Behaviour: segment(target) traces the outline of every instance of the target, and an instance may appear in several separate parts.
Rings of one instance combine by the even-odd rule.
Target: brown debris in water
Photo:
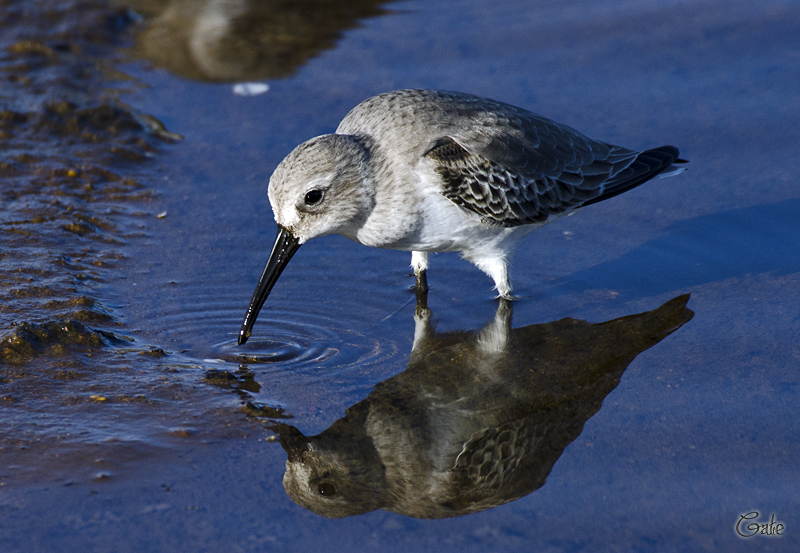
[[[198,383],[198,366],[165,363],[168,351],[132,343],[116,308],[105,285],[125,273],[130,245],[146,236],[163,208],[153,206],[158,194],[151,183],[162,182],[153,161],[180,136],[170,132],[155,118],[121,102],[120,97],[145,86],[114,67],[131,61],[119,49],[131,44],[133,17],[128,10],[100,0],[0,0],[0,405],[3,409],[0,446],[0,487],[52,479],[54,474],[66,474],[71,479],[101,456],[119,464],[139,461],[179,439],[198,441],[209,435],[240,434],[238,424],[207,425],[210,411],[216,420],[231,420],[230,409],[215,411],[217,390]],[[198,433],[177,437],[170,428],[196,428]]]
[[[23,364],[38,356],[58,357],[66,355],[76,349],[84,351],[98,349],[108,345],[124,343],[128,341],[109,332],[90,328],[77,321],[69,320],[65,321],[56,321],[40,324],[21,323],[0,338],[0,361],[12,364]]]
[[[260,418],[273,419],[288,419],[293,418],[293,414],[286,413],[284,409],[280,407],[273,407],[263,403],[254,401],[248,401],[243,405],[242,410],[249,415]]]
[[[119,102],[120,94],[142,85],[113,68],[114,63],[125,59],[118,49],[130,43],[133,18],[128,10],[99,1],[0,0],[0,153],[0,327],[72,319],[102,326],[116,325],[114,313],[93,300],[77,309],[70,301],[95,296],[125,257],[124,247],[130,238],[146,236],[144,219],[156,216],[140,209],[158,195],[144,183],[152,174],[148,162],[167,144],[180,138],[152,117]]]

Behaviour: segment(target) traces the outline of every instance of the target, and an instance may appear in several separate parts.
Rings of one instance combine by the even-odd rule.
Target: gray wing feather
[[[478,215],[485,224],[508,227],[544,222],[551,216],[614,196],[650,179],[677,159],[677,148],[666,147],[642,153],[593,140],[572,129],[531,113],[498,103],[495,109],[472,114],[472,126],[436,139],[423,155],[435,161],[436,170],[444,180],[443,194],[462,208]],[[639,159],[644,154],[649,154],[642,163]]]

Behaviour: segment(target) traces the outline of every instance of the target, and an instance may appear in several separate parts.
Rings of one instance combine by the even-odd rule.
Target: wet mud
[[[0,248],[0,324],[6,328],[14,324],[77,320],[109,329],[116,322],[111,309],[99,303],[96,291],[124,259],[123,244],[146,235],[147,219],[153,217],[146,207],[156,193],[141,182],[139,171],[158,151],[163,141],[139,122],[139,115],[114,100],[121,90],[119,83],[109,79],[110,60],[92,57],[92,49],[117,45],[126,21],[124,12],[82,2],[80,7],[66,3],[39,4],[33,12],[28,2],[5,3],[0,63],[3,108],[0,112],[1,193]],[[52,33],[52,27],[63,29],[61,33]]]
[[[39,478],[49,475],[48,462],[88,448],[151,450],[160,442],[174,438],[184,421],[215,407],[210,405],[189,416],[174,405],[176,399],[202,404],[205,389],[192,364],[172,359],[171,352],[136,342],[120,316],[117,303],[108,293],[107,284],[125,275],[129,246],[148,239],[150,227],[158,221],[157,191],[152,185],[159,155],[182,137],[167,130],[157,119],[119,101],[120,95],[144,85],[117,68],[123,57],[116,52],[132,43],[134,18],[130,10],[100,1],[0,1],[0,410],[0,464],[8,467],[0,476],[4,483],[15,482],[29,473],[25,459],[37,458],[41,464]],[[139,416],[148,423],[135,424]]]

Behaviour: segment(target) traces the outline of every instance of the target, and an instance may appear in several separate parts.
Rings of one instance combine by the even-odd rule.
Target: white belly
[[[374,211],[352,239],[368,246],[409,251],[428,252],[464,252],[466,257],[487,256],[509,253],[524,235],[544,225],[543,223],[508,228],[488,225],[481,222],[478,215],[463,210],[441,194],[441,182],[439,176],[422,164],[414,170],[408,170],[404,173],[412,180],[405,185],[386,192],[386,197],[377,199]]]

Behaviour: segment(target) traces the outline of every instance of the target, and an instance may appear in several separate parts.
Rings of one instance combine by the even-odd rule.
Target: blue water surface
[[[383,4],[384,13],[365,18],[287,75],[259,78],[270,90],[254,97],[234,94],[232,81],[209,82],[183,76],[134,55],[125,70],[149,86],[124,99],[186,137],[159,158],[159,209],[167,213],[134,248],[128,273],[109,287],[135,340],[170,350],[178,361],[196,366],[199,386],[206,371],[249,372],[260,387],[245,399],[285,410],[292,425],[309,435],[322,432],[380,383],[406,369],[414,338],[414,303],[408,253],[370,249],[334,236],[304,244],[273,290],[247,347],[235,346],[240,321],[277,231],[265,193],[270,172],[297,143],[333,130],[350,108],[374,93],[409,87],[460,90],[522,106],[608,142],[641,149],[673,143],[690,163],[682,175],[654,181],[539,230],[524,240],[512,263],[514,328],[569,318],[598,322],[648,311],[686,292],[695,318],[632,361],[618,385],[559,458],[542,488],[513,502],[477,514],[440,520],[421,520],[383,510],[345,519],[326,519],[292,503],[281,485],[286,455],[265,426],[252,425],[244,436],[193,444],[169,462],[132,464],[119,483],[30,490],[19,502],[50,514],[34,550],[79,547],[94,551],[682,551],[795,551],[800,537],[798,386],[800,379],[800,192],[796,168],[800,142],[800,4],[793,1],[547,1],[411,0]],[[490,279],[455,253],[431,256],[429,306],[439,331],[478,330],[496,315]],[[734,530],[740,515],[755,511],[784,523],[784,535],[740,538]],[[240,396],[220,388],[232,413],[240,408]],[[71,514],[52,506],[54,496]]]

